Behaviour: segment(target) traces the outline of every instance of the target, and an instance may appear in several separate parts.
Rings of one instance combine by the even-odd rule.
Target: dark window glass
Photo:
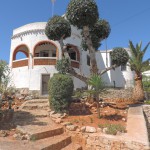
[[[90,66],[90,57],[91,56],[87,55],[87,65]]]

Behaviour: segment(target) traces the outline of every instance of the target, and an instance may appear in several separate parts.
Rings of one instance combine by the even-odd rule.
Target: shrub
[[[112,63],[114,66],[114,64],[118,66],[122,65],[126,65],[127,61],[128,63],[129,56],[127,52],[124,48],[118,47],[116,48],[114,48],[110,54],[111,56]]]
[[[146,100],[145,103],[146,104],[150,105],[150,100]]]
[[[98,127],[101,128],[107,128],[106,132],[107,134],[116,135],[118,131],[122,133],[126,132],[126,131],[125,127],[119,124],[99,124]]]
[[[55,110],[57,112],[66,112],[69,104],[71,100],[71,95],[72,97],[74,87],[72,78],[68,75],[64,74],[54,74],[54,76],[50,79],[49,84],[49,97],[50,105],[51,109]]]
[[[69,59],[65,58],[60,59],[62,60],[57,60],[57,62],[56,66],[55,66],[58,72],[62,74],[66,74],[68,71],[70,66],[70,62]]]

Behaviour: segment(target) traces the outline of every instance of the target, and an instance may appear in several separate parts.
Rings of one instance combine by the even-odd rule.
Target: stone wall
[[[143,108],[144,112],[147,125],[148,134],[149,138],[149,142],[150,140],[150,105],[144,105]]]
[[[97,133],[93,134],[91,134],[85,135],[84,136],[86,139],[86,150],[103,150],[101,149],[106,150],[147,150],[150,148],[147,145],[139,142],[133,141],[130,140],[130,141],[124,139],[120,139],[120,138],[116,136],[115,138],[115,136],[107,135],[100,135]]]
[[[147,113],[148,123],[148,130],[147,132],[147,130],[146,123],[143,112],[143,108],[142,105],[130,105],[128,112],[127,123],[127,133],[121,133],[115,136],[102,133],[102,132],[97,130],[97,132],[80,132],[76,130],[71,130],[74,132],[67,131],[73,138],[76,142],[83,146],[83,150],[150,150],[150,147],[148,137],[148,132],[149,131],[150,134],[150,105],[144,108],[146,115]]]

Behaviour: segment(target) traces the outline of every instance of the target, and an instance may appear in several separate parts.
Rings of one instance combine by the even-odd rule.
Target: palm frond
[[[150,43],[150,42],[149,42],[142,51],[145,55],[145,53],[146,51]]]
[[[129,47],[131,51],[132,55],[132,56],[136,57],[137,56],[137,52],[136,49],[133,44],[132,41],[129,41]]]

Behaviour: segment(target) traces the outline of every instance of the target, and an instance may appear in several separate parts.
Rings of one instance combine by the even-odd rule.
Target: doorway
[[[48,95],[48,83],[50,78],[50,74],[42,74],[42,88],[41,86],[42,90],[41,89],[42,93],[40,94],[44,95]]]

